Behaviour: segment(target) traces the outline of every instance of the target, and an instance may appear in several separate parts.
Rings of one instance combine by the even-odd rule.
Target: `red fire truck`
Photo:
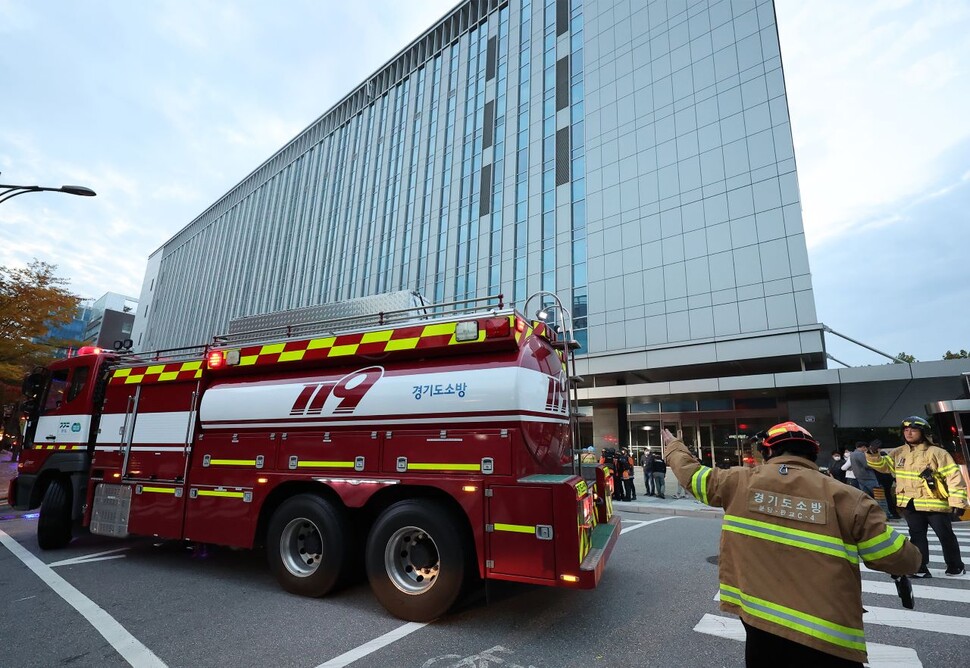
[[[594,588],[619,535],[619,518],[613,516],[608,476],[603,466],[577,468],[572,451],[574,410],[569,375],[570,345],[550,328],[502,305],[496,303],[413,309],[228,335],[203,346],[140,355],[85,349],[24,381],[31,417],[17,478],[10,485],[9,500],[14,509],[40,508],[37,539],[44,550],[66,546],[77,523],[107,537],[145,536],[248,548],[265,547],[272,570],[287,592],[323,597],[363,564],[375,595],[389,612],[404,619],[423,622],[445,613],[469,584],[483,578],[576,588]]]

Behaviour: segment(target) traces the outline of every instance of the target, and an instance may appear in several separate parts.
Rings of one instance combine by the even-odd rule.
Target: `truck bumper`
[[[614,516],[606,523],[597,525],[592,532],[592,546],[580,566],[580,577],[577,586],[584,589],[593,588],[597,586],[607,562],[617,542],[621,532],[621,521],[619,516]]]

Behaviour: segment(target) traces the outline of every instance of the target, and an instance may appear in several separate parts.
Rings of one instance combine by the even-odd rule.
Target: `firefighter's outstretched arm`
[[[707,505],[722,507],[719,492],[718,494],[720,471],[704,465],[692,455],[682,440],[675,437],[667,428],[660,433],[664,447],[664,459],[671,468],[681,485],[690,490],[691,494],[698,500]]]
[[[882,473],[886,473],[895,476],[895,467],[893,461],[890,456],[886,455],[872,454],[866,453],[866,462],[869,468],[873,469]]]
[[[922,562],[922,557],[918,548],[905,537],[886,524],[886,516],[873,499],[866,496],[861,498],[855,516],[854,530],[859,556],[869,568],[895,575],[906,575],[916,573],[919,569]]]

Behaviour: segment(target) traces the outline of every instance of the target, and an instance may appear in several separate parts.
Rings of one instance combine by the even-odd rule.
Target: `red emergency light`
[[[492,318],[485,320],[485,328],[486,338],[491,338],[508,337],[511,333],[511,324],[509,318]]]
[[[95,355],[100,354],[104,351],[102,348],[94,346],[83,346],[78,349],[76,354],[77,356],[94,354]]]
[[[207,369],[214,370],[222,368],[225,364],[225,359],[223,351],[211,351],[207,357]]]

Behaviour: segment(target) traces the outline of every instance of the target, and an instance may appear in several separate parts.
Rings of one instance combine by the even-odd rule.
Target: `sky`
[[[83,184],[99,193],[92,199],[53,193],[28,194],[0,205],[0,266],[21,266],[35,258],[55,265],[77,295],[94,299],[109,291],[138,297],[149,255],[447,12],[458,0],[284,0],[280,2],[191,0],[122,1],[0,0],[0,183],[53,186]],[[948,350],[970,349],[970,243],[970,3],[961,1],[877,0],[777,0],[776,7],[803,211],[819,323],[888,354],[908,353],[923,361],[939,359]],[[853,366],[888,362],[877,354],[829,334],[825,342],[834,359]]]

